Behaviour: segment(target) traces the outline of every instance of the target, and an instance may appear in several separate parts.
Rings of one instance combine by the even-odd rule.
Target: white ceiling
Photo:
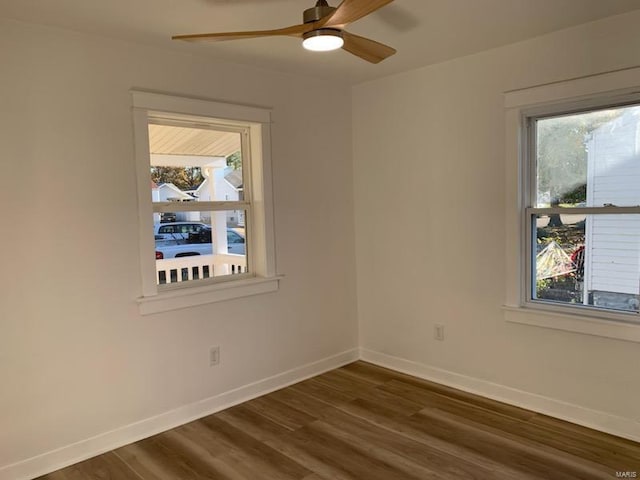
[[[398,0],[369,16],[351,25],[348,30],[392,46],[398,50],[397,54],[377,65],[369,64],[345,52],[313,53],[304,51],[296,38],[267,38],[203,44],[172,42],[169,37],[174,34],[270,29],[301,23],[303,10],[314,5],[314,0],[0,0],[0,17],[54,26],[203,55],[208,62],[217,59],[278,70],[335,79],[353,84],[515,42],[553,31],[640,8],[640,0]],[[339,0],[328,0],[335,7]]]

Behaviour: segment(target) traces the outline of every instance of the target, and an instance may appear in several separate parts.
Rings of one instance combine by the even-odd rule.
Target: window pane
[[[532,294],[534,299],[559,302],[568,304],[592,306],[622,311],[638,312],[640,283],[640,215],[613,215],[607,214],[579,215],[564,214],[560,215],[534,215],[534,249],[535,259],[532,270],[533,283]]]
[[[536,205],[541,208],[552,206],[602,206],[609,204],[620,206],[640,205],[640,191],[637,187],[640,177],[640,106],[629,106],[536,120],[537,137],[536,142],[537,176]]]
[[[194,201],[236,201],[243,200],[243,185],[241,143],[241,133],[205,128],[149,124],[150,169],[152,182],[152,201],[157,202],[173,201],[177,202]]]
[[[559,215],[543,216],[539,215],[535,217],[536,234],[534,240],[534,249],[535,261],[533,267],[533,276],[535,280],[532,298],[577,304],[583,304],[581,284],[583,273],[583,254],[585,242],[585,215]]]
[[[187,212],[172,212],[162,215],[173,218],[177,221],[160,222],[161,214],[154,214],[154,228],[157,283],[162,284],[199,280],[214,277],[232,275],[248,272],[247,263],[247,248],[245,223],[246,211],[241,211]]]

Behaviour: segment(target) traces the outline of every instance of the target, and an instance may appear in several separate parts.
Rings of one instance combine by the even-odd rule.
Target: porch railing
[[[247,272],[246,258],[244,255],[228,254],[215,254],[211,255],[198,255],[168,259],[156,260],[157,284],[168,284],[214,277],[226,275],[233,275]]]

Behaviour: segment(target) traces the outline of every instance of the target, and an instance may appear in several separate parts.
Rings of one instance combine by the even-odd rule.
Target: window
[[[154,225],[160,234],[174,232],[161,240],[156,239],[156,281],[158,285],[177,284],[233,275],[246,277],[252,274],[250,252],[231,250],[228,244],[228,229],[237,228],[242,236],[250,229],[253,210],[251,195],[241,196],[237,189],[225,178],[233,174],[251,193],[248,163],[250,127],[224,123],[216,118],[183,119],[167,113],[152,112],[148,115],[149,163]],[[237,224],[233,211],[243,210],[246,223]],[[169,213],[174,220],[165,224],[161,215]],[[238,160],[233,163],[229,160],[232,155]]]
[[[270,166],[269,161],[269,130],[270,114],[269,110],[142,92],[133,92],[134,122],[140,217],[140,248],[142,279],[142,296],[139,301],[141,313],[152,313],[249,295],[277,290],[274,261]]]
[[[526,229],[526,276],[527,302],[587,309],[595,311],[623,313],[637,317],[640,303],[640,104],[610,105],[585,110],[557,112],[527,116],[528,174],[524,214]]]
[[[595,121],[601,128],[601,116],[613,116],[606,121],[621,121],[623,115],[630,115],[640,104],[640,68],[635,67],[585,77],[510,91],[504,94],[505,118],[505,248],[504,319],[509,322],[640,343],[640,318],[634,300],[639,291],[624,291],[620,284],[596,282],[586,278],[595,272],[596,261],[606,257],[602,247],[617,247],[616,241],[626,239],[622,265],[614,268],[617,278],[635,281],[639,269],[633,254],[633,245],[639,237],[634,223],[640,214],[639,202],[631,196],[624,199],[611,196],[628,190],[625,184],[632,176],[630,171],[606,180],[610,185],[605,189],[601,180],[603,169],[616,168],[613,159],[618,158],[617,162],[628,162],[638,152],[631,133],[622,134],[621,124],[610,125],[611,140],[626,149],[626,154],[607,155],[607,160],[600,160],[582,165],[582,170],[565,171],[559,177],[566,181],[551,183],[543,170],[553,165],[552,160],[545,159],[545,146],[539,144],[546,129],[561,128],[559,124],[579,120],[582,114],[585,122]],[[592,156],[605,143],[594,130],[579,139],[585,143],[585,153]],[[555,275],[538,282],[537,277],[554,273],[559,277],[573,275],[578,287],[571,290],[571,280],[554,280]],[[546,235],[559,223],[566,232],[565,236]],[[551,247],[539,262],[536,256],[553,240],[557,245]],[[560,261],[554,260],[553,250],[560,257]],[[611,229],[609,233],[604,233],[605,224]],[[570,287],[556,289],[564,283]],[[548,229],[552,214],[555,219]],[[563,254],[569,255],[572,266]],[[594,139],[596,146],[588,145]]]

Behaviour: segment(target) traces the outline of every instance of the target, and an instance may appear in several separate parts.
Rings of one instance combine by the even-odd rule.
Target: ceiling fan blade
[[[172,40],[180,40],[194,42],[213,42],[239,39],[256,38],[268,36],[287,36],[300,37],[305,33],[313,29],[313,24],[302,24],[273,30],[236,32],[214,33],[180,35],[172,36]]]
[[[341,27],[353,22],[375,11],[392,2],[394,0],[344,0],[337,8],[333,14],[319,21],[322,26],[329,27]]]
[[[377,64],[396,53],[395,49],[381,43],[356,35],[343,31],[344,44],[342,48],[350,53],[359,57],[371,63]]]

